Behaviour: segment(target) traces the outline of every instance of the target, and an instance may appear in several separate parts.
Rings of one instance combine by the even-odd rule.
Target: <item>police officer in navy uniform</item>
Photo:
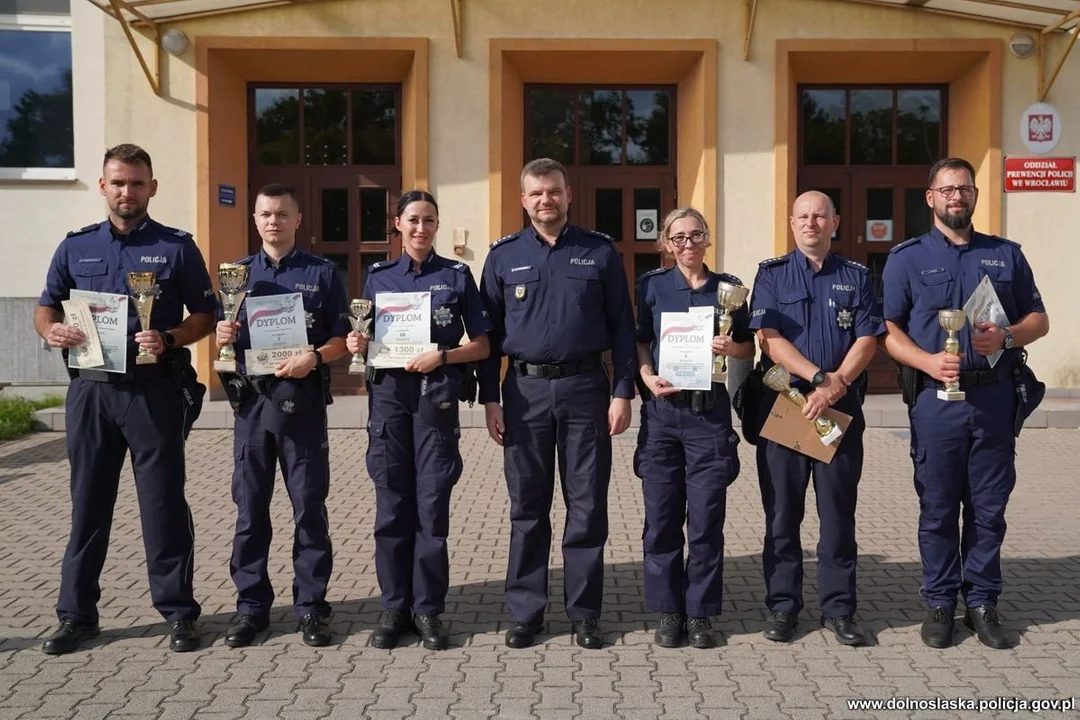
[[[685,312],[694,307],[714,308],[719,281],[742,285],[735,276],[710,271],[704,262],[705,250],[710,246],[708,226],[702,214],[690,207],[670,212],[662,224],[658,247],[675,258],[675,266],[648,272],[639,279],[637,337],[640,375],[652,398],[644,402],[634,462],[635,473],[641,478],[645,509],[643,541],[645,605],[648,611],[662,613],[654,637],[661,647],[679,647],[685,638],[692,647],[707,648],[716,645],[710,618],[721,613],[723,586],[724,525],[726,510],[726,489],[739,476],[738,435],[732,428],[730,400],[724,383],[713,383],[711,390],[681,390],[659,374],[662,313]],[[712,354],[749,360],[754,356],[754,343],[745,306],[732,313],[732,333],[712,336]],[[687,558],[684,566],[683,522],[687,524]]]
[[[130,271],[154,271],[158,293],[153,304],[149,330],[141,330],[133,301],[128,300],[126,373],[69,369],[72,380],[66,398],[67,445],[71,469],[72,529],[63,562],[57,613],[61,625],[43,644],[45,654],[69,653],[98,633],[99,576],[104,565],[121,468],[130,449],[140,510],[153,605],[170,625],[170,649],[190,652],[198,647],[200,606],[193,596],[194,533],[192,517],[185,496],[185,405],[173,377],[177,357],[184,353],[190,371],[190,355],[183,348],[212,332],[216,302],[205,263],[190,234],[150,220],[147,205],[158,189],[148,152],[134,145],[121,144],[106,151],[99,187],[109,206],[108,220],[68,234],[54,255],[34,319],[36,331],[53,347],[69,350],[85,341],[80,331],[64,323],[63,303],[74,289],[126,295],[132,294],[125,278]],[[136,365],[136,354],[142,348],[159,359],[156,363]]]
[[[812,422],[829,406],[853,417],[829,464],[761,437],[757,445],[758,474],[766,518],[763,565],[770,616],[763,635],[779,643],[792,641],[802,606],[803,555],[800,534],[809,479],[813,477],[821,535],[817,548],[819,597],[823,625],[832,629],[841,645],[862,645],[867,638],[855,620],[857,550],[855,517],[858,487],[863,461],[865,370],[876,352],[877,336],[885,332],[867,268],[830,252],[831,238],[840,223],[829,196],[812,190],[797,197],[790,222],[797,248],[789,254],[761,263],[754,283],[750,327],[757,331],[765,369],[778,362],[792,375],[792,385],[808,398],[802,415]],[[765,411],[772,407],[776,394],[768,390],[762,405]]]
[[[272,532],[270,509],[276,472],[279,465],[292,506],[294,523],[292,601],[304,644],[323,647],[333,640],[328,621],[332,610],[325,597],[334,562],[326,504],[330,479],[326,405],[330,363],[346,354],[345,337],[349,330],[346,292],[334,262],[296,248],[296,233],[303,218],[293,188],[273,183],[257,191],[253,215],[262,243],[261,251],[238,262],[249,267],[248,298],[299,293],[302,297],[309,343],[314,349],[279,362],[273,375],[247,374],[251,344],[246,301],[234,322],[219,321],[216,332],[217,347],[235,343],[239,373],[221,375],[235,412],[232,495],[238,509],[230,571],[238,592],[237,617],[226,633],[225,643],[231,647],[247,647],[268,624],[275,596],[267,568]]]
[[[598,623],[603,599],[603,553],[608,534],[607,497],[611,466],[611,439],[629,426],[635,358],[633,315],[621,259],[610,237],[566,224],[571,193],[565,168],[553,159],[537,159],[526,165],[521,175],[521,201],[532,222],[529,227],[492,244],[479,288],[494,323],[492,352],[481,368],[480,398],[484,404],[489,435],[504,448],[505,473],[511,502],[511,543],[506,584],[507,601],[512,624],[504,639],[510,648],[528,647],[541,630],[546,606],[556,451],[567,513],[563,542],[565,576],[563,601],[579,646],[599,649],[604,639]],[[509,359],[502,394],[505,410],[499,405],[500,360]],[[615,378],[608,377],[603,354],[610,349]]]
[[[933,212],[933,227],[928,233],[893,247],[884,271],[884,315],[887,328],[886,349],[902,366],[902,375],[913,379],[909,410],[915,487],[920,500],[919,543],[924,575],[921,593],[930,609],[922,628],[922,639],[929,647],[942,648],[951,645],[958,592],[966,604],[965,622],[987,647],[1003,649],[1013,645],[995,608],[1003,586],[1000,553],[1006,529],[1005,509],[1016,479],[1014,423],[1017,407],[1012,373],[1023,360],[1021,349],[1047,334],[1050,324],[1030,267],[1017,243],[975,231],[971,223],[978,197],[974,168],[965,159],[949,158],[937,162],[930,171],[926,202]],[[989,278],[1008,319],[1007,326],[979,322],[974,329],[969,322],[959,334],[960,357],[942,352],[946,335],[939,325],[938,310],[962,308],[985,276]],[[958,381],[965,398],[961,401],[942,400],[936,395],[946,382]],[[1004,351],[992,368],[986,356]]]
[[[430,293],[431,340],[438,348],[415,356],[399,369],[370,370],[367,469],[375,485],[377,507],[375,525],[376,567],[384,611],[370,641],[377,648],[394,648],[405,633],[417,632],[425,649],[442,650],[448,648],[448,631],[441,618],[449,585],[448,537],[451,491],[461,475],[459,399],[475,400],[475,363],[488,355],[490,323],[471,271],[465,263],[439,256],[432,248],[438,227],[438,208],[434,197],[426,191],[413,190],[399,197],[393,224],[402,237],[402,258],[375,263],[370,269],[363,296],[375,302],[375,323],[391,320],[394,309],[378,301],[381,293]],[[355,331],[348,335],[350,352],[368,352],[368,340]]]

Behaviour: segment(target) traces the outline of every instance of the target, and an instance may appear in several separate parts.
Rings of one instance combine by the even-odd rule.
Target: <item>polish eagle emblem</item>
[[[1034,114],[1029,117],[1028,127],[1029,141],[1036,142],[1043,142],[1052,141],[1054,132],[1053,123],[1053,116],[1049,114]]]

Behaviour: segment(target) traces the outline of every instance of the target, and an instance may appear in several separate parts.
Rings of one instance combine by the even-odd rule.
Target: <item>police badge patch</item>
[[[517,300],[521,300],[525,299],[526,295],[526,285],[517,285],[515,288],[514,295]]]
[[[305,311],[305,321],[307,329],[313,328],[314,324],[314,317],[312,313]]]
[[[837,321],[840,328],[845,329],[850,329],[852,325],[852,321],[853,317],[851,311],[845,308],[841,308],[838,312],[837,317]]]
[[[446,327],[452,322],[452,312],[448,306],[442,306],[433,311],[433,317],[436,324],[441,327]]]

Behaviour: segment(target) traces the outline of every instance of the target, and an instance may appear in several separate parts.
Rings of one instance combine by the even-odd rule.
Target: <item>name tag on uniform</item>
[[[308,342],[306,316],[301,293],[293,293],[258,297],[247,296],[247,318],[251,347],[245,354],[246,371],[250,375],[273,375],[279,364],[293,357],[311,351],[312,345]]]

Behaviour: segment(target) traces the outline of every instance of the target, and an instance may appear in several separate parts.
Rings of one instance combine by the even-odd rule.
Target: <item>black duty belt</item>
[[[689,408],[697,412],[706,412],[714,408],[716,398],[716,394],[715,390],[681,390],[675,393],[658,398],[659,400],[669,402],[673,407],[684,408]]]
[[[545,364],[534,364],[514,358],[511,363],[519,375],[547,379],[558,379],[581,374],[599,367],[601,363],[601,357],[597,355],[570,362]]]
[[[152,364],[129,366],[125,373],[107,372],[95,369],[78,369],[78,378],[92,382],[105,383],[129,383],[141,380],[169,378],[168,367],[159,359],[158,363]],[[129,363],[134,363],[134,359],[129,359]]]
[[[998,382],[1012,379],[1012,364],[999,364],[996,368],[976,371],[961,371],[959,377],[959,386],[961,390],[966,390],[981,386],[992,385]],[[925,387],[942,388],[945,384],[925,375]]]

